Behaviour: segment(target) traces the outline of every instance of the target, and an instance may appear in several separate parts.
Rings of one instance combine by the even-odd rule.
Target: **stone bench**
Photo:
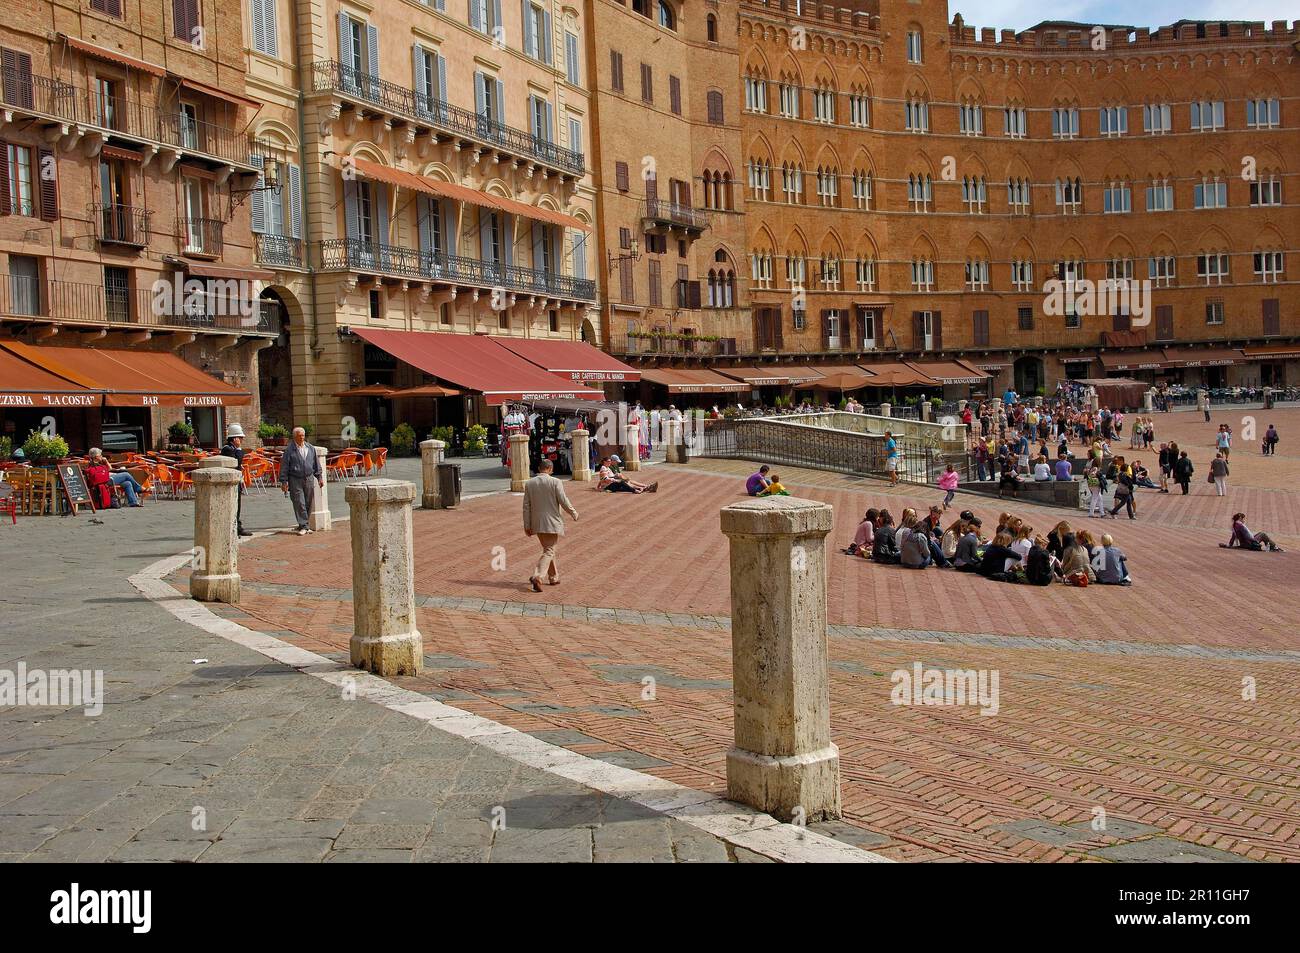
[[[1018,486],[1017,499],[1021,501],[1075,509],[1087,507],[1087,497],[1086,485],[1080,478],[1069,481],[1034,481],[1030,479],[1022,479]],[[989,496],[996,496],[998,492],[998,480],[981,482],[977,481],[967,481],[959,484],[959,490]]]

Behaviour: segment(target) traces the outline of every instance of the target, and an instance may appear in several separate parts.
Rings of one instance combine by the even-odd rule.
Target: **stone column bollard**
[[[379,675],[418,675],[422,671],[423,639],[417,628],[414,602],[412,508],[416,488],[413,482],[381,479],[361,481],[345,486],[345,498],[350,508],[354,631],[349,643],[351,664]]]
[[[721,509],[721,529],[730,542],[735,747],[727,754],[728,797],[788,821],[800,816],[807,821],[841,816],[838,748],[831,742],[827,638],[825,538],[832,526],[832,508],[827,504],[789,497],[744,500]]]
[[[641,467],[639,456],[639,439],[640,433],[639,426],[630,424],[626,427],[624,443],[623,461],[624,469],[628,471],[639,471]]]
[[[927,400],[923,400],[920,404],[920,419],[927,422],[931,420],[933,405]]]
[[[891,417],[891,405],[887,403],[882,403],[879,410],[880,416],[887,417]]]
[[[965,411],[968,405],[969,401],[966,399],[959,399],[957,403],[958,407],[958,413],[959,415]]]
[[[1209,405],[1209,394],[1208,390],[1198,388],[1196,396],[1196,409],[1203,412]]]
[[[1094,413],[1099,412],[1100,408],[1100,403],[1098,394],[1095,387],[1090,387],[1088,397],[1090,410]]]
[[[682,463],[681,454],[681,442],[682,422],[670,419],[664,422],[665,434],[665,459],[667,463],[678,464]]]
[[[509,440],[511,480],[510,491],[514,493],[522,493],[530,476],[529,443],[528,434],[510,434]]]
[[[585,429],[577,429],[571,433],[572,439],[571,447],[572,481],[589,482],[592,478],[592,472],[590,465],[589,431]]]
[[[195,491],[194,532],[195,553],[190,581],[190,595],[201,601],[236,603],[240,600],[240,577],[237,564],[238,542],[236,531],[236,510],[242,474],[231,457],[211,456],[205,458],[192,474]]]
[[[419,443],[421,459],[422,483],[421,506],[426,509],[436,509],[441,507],[440,488],[436,466],[443,461],[443,456],[446,445],[444,441],[429,439]]]
[[[328,472],[326,468],[327,449],[322,446],[314,446],[324,484],[314,488],[312,511],[309,515],[309,528],[315,532],[328,531],[333,527],[328,498]]]
[[[1154,396],[1155,392],[1154,387],[1145,391],[1144,396],[1144,412],[1147,414],[1154,414]]]

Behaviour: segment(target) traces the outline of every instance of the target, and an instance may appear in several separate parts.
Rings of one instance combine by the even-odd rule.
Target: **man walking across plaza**
[[[232,423],[227,426],[226,441],[220,451],[220,455],[233,458],[236,462],[235,469],[242,474],[242,463],[244,455],[242,444],[245,435],[241,425],[237,423]],[[245,530],[242,524],[242,500],[244,493],[244,486],[241,478],[238,489],[236,517],[237,533],[239,537],[250,537],[252,533]]]
[[[526,536],[537,536],[541,547],[541,554],[529,582],[534,592],[542,592],[541,583],[544,575],[550,585],[558,585],[560,581],[556,561],[556,547],[559,537],[564,534],[563,513],[567,512],[576,522],[578,514],[566,495],[563,484],[552,475],[553,463],[543,457],[538,466],[538,473],[525,484],[522,516]]]
[[[285,450],[281,460],[280,479],[282,490],[291,498],[297,523],[297,535],[302,536],[312,532],[309,526],[309,519],[313,506],[316,487],[324,487],[324,479],[316,449],[305,440],[305,431],[301,426],[293,429],[293,441]]]

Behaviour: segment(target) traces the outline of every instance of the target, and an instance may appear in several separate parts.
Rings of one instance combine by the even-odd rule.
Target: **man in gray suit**
[[[524,532],[530,537],[536,535],[541,545],[542,551],[533,574],[529,581],[535,592],[541,592],[542,577],[546,576],[550,585],[557,585],[560,581],[555,559],[555,550],[559,537],[564,534],[563,512],[567,512],[576,522],[579,515],[566,496],[563,483],[552,475],[553,463],[544,457],[538,465],[538,474],[527,482],[524,493],[523,508]]]
[[[302,536],[312,532],[308,525],[317,486],[324,487],[324,480],[316,449],[305,440],[305,429],[298,427],[293,430],[293,441],[285,450],[281,460],[280,479],[282,490],[291,498],[298,526],[297,535]]]

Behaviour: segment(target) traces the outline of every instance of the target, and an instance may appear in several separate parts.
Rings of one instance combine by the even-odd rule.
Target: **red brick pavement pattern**
[[[1216,498],[1209,486],[1200,485],[1193,500],[1223,532],[1173,525],[1192,499],[1146,491],[1139,495],[1140,520],[1089,520],[1078,512],[1004,502],[1003,507],[1024,516],[1043,534],[1063,518],[1098,532],[1110,531],[1128,557],[1134,587],[1021,587],[948,571],[913,572],[831,553],[828,608],[831,623],[911,629],[1263,648],[1300,648],[1300,602],[1287,598],[1296,578],[1300,549],[1277,554],[1222,550],[1236,498]],[[718,509],[742,497],[740,476],[753,465],[740,461],[701,461],[698,466],[733,474],[732,478],[658,465],[650,471],[662,484],[657,495],[605,494],[577,488],[570,493],[580,514],[559,547],[563,583],[538,595],[525,594],[538,546],[522,534],[519,497],[506,494],[471,501],[455,511],[415,511],[417,593],[729,616],[726,542],[718,528]],[[351,588],[349,538],[345,531],[304,538],[286,535],[255,542],[241,550],[240,568],[245,580]],[[872,481],[782,466],[783,476],[800,495],[833,504],[836,524],[828,542],[834,550],[846,545],[867,505],[888,506],[897,518],[905,505],[922,509],[942,496],[916,487],[886,488]],[[962,493],[954,509],[969,507],[992,528],[1001,509],[997,500]],[[1288,491],[1270,491],[1293,510],[1298,496]],[[505,555],[506,572],[492,569],[498,546]],[[310,574],[293,570],[308,558]],[[1275,525],[1252,519],[1256,531]]]
[[[1094,809],[1157,826],[1176,837],[1261,860],[1300,860],[1296,775],[1300,764],[1298,665],[1108,656],[1057,650],[1031,650],[930,643],[895,643],[831,637],[832,733],[841,751],[846,819],[891,839],[881,852],[901,860],[1077,860],[1115,840],[1089,832],[1067,848],[1044,845],[994,826],[1026,818],[1069,825],[1092,820]],[[730,676],[730,640],[726,631],[607,625],[423,608],[418,615],[426,650],[473,660],[484,667],[439,669],[393,682],[418,691],[466,693],[449,703],[525,731],[572,728],[601,742],[572,747],[583,754],[628,749],[668,762],[649,773],[704,790],[725,790],[725,755],[733,737],[729,688],[681,689],[658,683],[654,699],[645,699],[638,671],[725,682]],[[890,705],[891,674],[918,661],[927,667],[998,670],[1001,708],[992,718],[971,707],[911,707]],[[347,652],[351,604],[251,593],[239,607],[262,627],[316,652]],[[1241,700],[1244,675],[1256,677],[1258,701]],[[620,666],[621,681],[602,677],[604,666]],[[612,706],[636,711],[632,716],[592,711]],[[509,705],[549,705],[537,713],[517,711]]]

